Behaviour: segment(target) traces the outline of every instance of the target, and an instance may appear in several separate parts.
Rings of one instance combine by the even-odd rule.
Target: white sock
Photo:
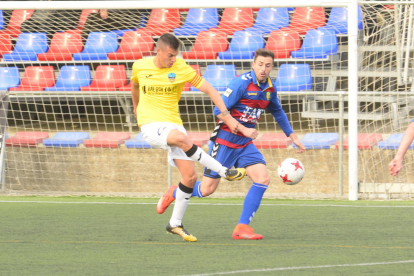
[[[222,166],[219,162],[205,152],[201,148],[194,145],[193,146],[190,150],[186,152],[187,156],[193,160],[193,161],[198,162],[209,169],[216,172],[222,177],[226,177],[227,168]]]
[[[187,187],[180,183],[176,191],[176,195],[175,204],[173,210],[172,216],[170,220],[170,226],[175,227],[179,226],[182,224],[182,220],[190,199],[193,189]]]

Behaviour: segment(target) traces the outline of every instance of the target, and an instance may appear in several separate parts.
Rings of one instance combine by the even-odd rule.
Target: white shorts
[[[157,123],[152,123],[141,125],[141,130],[144,140],[150,145],[155,148],[160,148],[164,149],[168,151],[168,161],[170,165],[176,167],[174,159],[186,160],[193,161],[185,153],[183,150],[178,147],[172,147],[167,144],[167,136],[171,130],[176,129],[180,131],[185,134],[187,134],[185,128],[181,125],[177,125],[172,123],[164,122],[155,122]]]

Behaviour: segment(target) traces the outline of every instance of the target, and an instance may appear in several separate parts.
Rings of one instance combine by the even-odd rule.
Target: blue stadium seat
[[[306,149],[329,149],[331,145],[334,145],[336,141],[338,141],[339,137],[339,133],[308,133],[304,135],[304,137],[299,140],[303,143]],[[297,146],[293,144],[293,148],[297,148]]]
[[[275,83],[277,91],[293,91],[310,90],[312,87],[312,77],[309,64],[282,64],[279,69],[276,79]]]
[[[19,70],[18,67],[0,67],[0,90],[7,90],[11,88],[19,86],[20,82]]]
[[[76,66],[62,66],[57,80],[54,86],[45,88],[45,91],[80,91],[81,86],[89,86],[91,83],[91,78],[90,69],[88,65],[78,65]]]
[[[210,28],[214,28],[218,26],[219,22],[219,18],[217,8],[189,8],[188,14],[184,23],[183,27],[174,29],[174,34],[181,36],[195,36],[201,31],[206,31],[210,29]]]
[[[13,52],[8,54],[4,54],[3,57],[4,61],[37,61],[37,54],[47,52],[48,48],[47,39],[46,33],[42,32],[43,33],[21,33],[18,37],[15,48],[14,48]]]
[[[252,59],[254,55],[254,51],[260,48],[264,48],[265,44],[262,33],[258,31],[236,31],[234,34],[228,49],[227,51],[218,53],[219,59]]]
[[[76,147],[83,143],[84,140],[90,138],[89,133],[85,132],[59,132],[52,138],[43,140],[43,142],[44,146],[49,147]]]
[[[151,146],[146,142],[145,141],[142,135],[142,133],[138,133],[135,138],[125,141],[125,144],[127,148],[151,148]]]
[[[348,12],[347,8],[343,7],[334,7],[332,9],[327,23],[323,28],[329,29],[333,30],[336,34],[348,34]],[[360,30],[363,28],[362,11],[360,6],[358,6],[358,29]]]
[[[392,134],[388,139],[384,141],[380,141],[378,144],[378,148],[381,149],[389,150],[394,150],[398,149],[399,146],[403,137],[404,133],[399,133],[395,134]],[[409,147],[409,149],[414,149],[414,140]]]
[[[73,60],[98,60],[107,59],[107,53],[111,52],[115,52],[118,48],[118,39],[116,34],[112,32],[91,32],[88,36],[84,49],[81,53],[77,53],[73,54]]]
[[[301,47],[299,50],[293,51],[291,53],[291,58],[325,58],[329,55],[336,55],[338,52],[338,40],[336,35],[334,31],[329,29],[319,28],[315,30],[309,30],[306,34],[305,38]]]
[[[232,79],[237,75],[236,68],[234,64],[229,64],[225,65],[207,65],[203,78],[211,84],[216,90],[224,92],[227,88],[227,86]],[[200,91],[196,88],[191,86],[190,91]]]
[[[260,31],[265,34],[269,34],[271,31],[278,30],[283,27],[288,27],[290,19],[289,16],[288,8],[260,8],[254,26],[249,28],[244,29],[247,31]]]
[[[4,19],[3,10],[0,10],[0,29],[3,29],[4,27]]]

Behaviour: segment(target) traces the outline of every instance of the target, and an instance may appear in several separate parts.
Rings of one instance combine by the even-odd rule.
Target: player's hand
[[[243,126],[243,128],[239,130],[243,135],[252,139],[252,140],[256,139],[258,135],[258,131],[254,128],[247,128]]]
[[[100,15],[102,19],[107,19],[108,17],[108,13],[106,9],[102,9],[104,10],[100,10]]]
[[[293,140],[293,142],[298,148],[297,153],[302,153],[306,151],[306,149],[302,142],[301,141],[297,139],[298,140]]]
[[[402,160],[400,160],[396,158],[394,158],[389,164],[389,170],[391,175],[396,176],[398,173],[402,168]]]

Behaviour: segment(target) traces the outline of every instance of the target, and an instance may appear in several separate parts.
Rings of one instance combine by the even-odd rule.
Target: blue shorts
[[[220,144],[210,143],[209,154],[219,162],[225,167],[230,168],[234,167],[239,168],[244,168],[253,165],[258,164],[262,164],[266,165],[266,163],[261,152],[258,150],[254,144],[249,144],[245,147],[236,149],[232,148]],[[215,172],[206,168],[203,175],[211,178],[219,178],[222,177]]]

